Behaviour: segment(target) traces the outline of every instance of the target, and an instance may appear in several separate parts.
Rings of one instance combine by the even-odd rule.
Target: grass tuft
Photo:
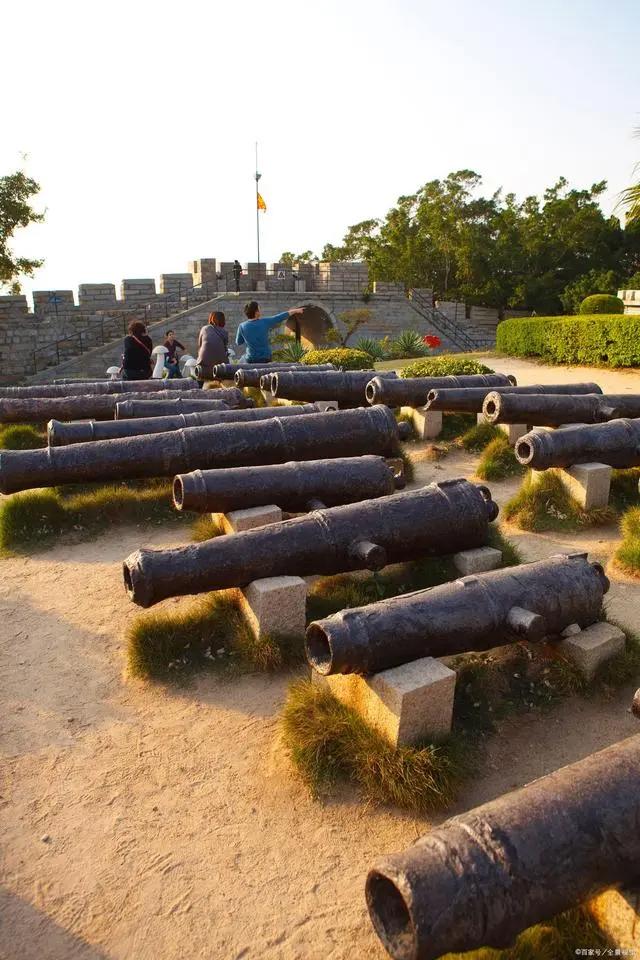
[[[256,408],[262,408],[267,406],[267,403],[259,387],[249,386],[251,387],[244,387],[243,392],[246,397],[253,400]]]
[[[25,450],[45,447],[47,445],[46,432],[46,427],[42,427],[31,424],[9,424],[0,428],[0,449],[13,450]]]
[[[191,539],[195,542],[202,542],[225,534],[220,518],[215,517],[210,514],[206,514],[199,517],[192,523],[191,530]]]
[[[461,446],[468,452],[481,452],[494,440],[501,436],[501,432],[498,427],[487,422],[481,422],[474,425],[461,436],[459,440]]]
[[[446,807],[453,801],[459,784],[472,771],[471,752],[461,738],[450,737],[439,743],[427,743],[413,747],[392,747],[354,712],[339,702],[325,689],[307,680],[298,680],[290,686],[282,717],[284,742],[296,769],[315,797],[340,780],[356,783],[367,801],[396,806],[423,813]]]
[[[471,429],[476,420],[475,414],[461,413],[444,413],[442,423],[442,429],[438,438],[441,441],[449,441],[456,440]]]
[[[476,470],[476,475],[481,479],[489,481],[498,481],[523,472],[523,468],[516,459],[513,447],[509,443],[507,437],[503,435],[496,437],[487,444]]]
[[[537,532],[554,530],[575,531],[590,526],[610,522],[615,514],[611,507],[584,510],[572,496],[557,471],[547,470],[535,478],[532,471],[528,472],[519,491],[507,503],[503,508],[503,517],[525,530]]]
[[[639,494],[640,468],[631,468],[629,469],[612,471],[611,480],[609,503],[617,512],[621,513],[630,508],[638,505],[639,499]]]

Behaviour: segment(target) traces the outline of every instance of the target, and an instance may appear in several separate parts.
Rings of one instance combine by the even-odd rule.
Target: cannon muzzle
[[[493,392],[486,396],[483,406],[483,414],[490,423],[523,423],[535,426],[557,426],[573,423],[598,423],[625,417],[640,417],[640,395],[629,394],[623,395],[569,395],[549,394],[541,395],[501,394]]]
[[[426,405],[428,409],[458,412],[478,413],[482,411],[484,400],[490,392],[501,394],[568,394],[577,395],[602,393],[601,389],[596,383],[579,383],[577,384],[563,384],[492,387],[491,388],[475,387],[456,389],[436,389],[429,391]]]
[[[640,419],[617,419],[604,423],[570,426],[554,431],[531,431],[517,441],[515,447],[516,458],[522,464],[537,470],[542,470],[555,467],[568,467],[575,464],[596,462],[606,464],[621,470],[640,465]]]
[[[261,385],[262,377],[266,376],[264,367],[248,367],[237,370],[234,376],[234,381],[239,388],[250,387],[256,387]],[[306,372],[321,371],[323,370],[332,371],[336,369],[334,365],[329,363],[325,364],[309,365],[290,363],[274,363],[269,366],[270,372],[284,372],[289,371]]]
[[[430,390],[434,389],[457,388],[507,386],[515,384],[515,378],[509,375],[497,374],[412,378],[399,378],[390,382],[387,378],[377,374],[368,383],[365,390],[366,400],[371,404],[385,404],[392,407],[404,405],[418,407],[425,405]]]
[[[238,370],[261,368],[265,370],[274,366],[273,360],[268,362],[255,363],[240,362],[236,363],[221,363],[207,366],[202,364],[195,368],[198,379],[207,380],[234,380],[235,374]],[[297,368],[303,364],[292,361],[287,367]],[[198,371],[206,375],[201,377],[198,375]]]
[[[138,550],[124,561],[124,583],[130,598],[140,606],[147,607],[171,596],[200,593],[234,586],[242,587],[259,578],[296,574],[302,576],[314,574],[328,575],[359,569],[377,570],[387,563],[394,563],[481,546],[486,542],[489,524],[498,511],[486,489],[462,480],[450,480],[417,490],[316,511],[305,516],[171,550]],[[331,419],[352,414],[365,412],[361,410],[332,414]],[[392,417],[388,408],[376,408]]]

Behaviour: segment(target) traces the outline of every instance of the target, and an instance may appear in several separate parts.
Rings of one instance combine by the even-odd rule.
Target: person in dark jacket
[[[124,340],[124,352],[122,360],[122,380],[145,380],[151,377],[153,364],[151,359],[153,346],[151,339],[147,334],[146,326],[142,321],[132,320],[128,327],[128,334]]]
[[[236,292],[240,293],[240,279],[242,275],[242,269],[241,265],[237,259],[234,262],[232,270],[236,288]]]

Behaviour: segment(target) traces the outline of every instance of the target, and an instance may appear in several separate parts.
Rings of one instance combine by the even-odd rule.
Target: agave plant
[[[392,349],[395,356],[399,358],[411,358],[425,356],[429,351],[428,346],[424,343],[423,338],[416,330],[404,330],[396,339],[392,341]]]
[[[300,362],[308,351],[301,344],[292,338],[288,338],[292,341],[284,345],[275,352],[274,355],[274,360],[296,362]]]
[[[384,348],[380,341],[376,340],[375,338],[361,337],[356,344],[355,348],[370,355],[375,360],[380,360],[384,359],[385,353]]]

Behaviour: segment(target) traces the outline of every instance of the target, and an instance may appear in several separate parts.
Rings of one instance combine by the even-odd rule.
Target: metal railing
[[[474,350],[495,345],[493,339],[485,337],[473,337],[456,322],[448,317],[430,303],[424,295],[415,290],[410,290],[409,296],[414,308],[442,334],[453,343],[461,349]]]

